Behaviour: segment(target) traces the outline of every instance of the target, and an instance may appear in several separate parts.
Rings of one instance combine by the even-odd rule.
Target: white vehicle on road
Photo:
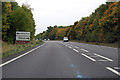
[[[68,42],[68,38],[66,37],[64,37],[63,40],[63,42]]]

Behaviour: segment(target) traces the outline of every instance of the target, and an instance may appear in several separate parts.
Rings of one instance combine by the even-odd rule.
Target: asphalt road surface
[[[73,42],[52,41],[51,41],[46,41],[45,44],[42,45],[27,52],[20,56],[19,56],[0,65],[1,68],[2,66],[2,73],[3,78],[118,78],[120,75],[120,67],[118,67],[118,49],[116,48],[102,46],[86,44]]]

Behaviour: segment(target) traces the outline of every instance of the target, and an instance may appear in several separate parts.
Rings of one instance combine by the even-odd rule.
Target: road
[[[3,74],[3,78],[118,78],[120,75],[119,71],[120,69],[118,66],[118,49],[116,48],[107,47],[103,46],[93,45],[81,43],[71,42],[53,41],[46,41],[43,45],[36,48],[28,52],[24,55],[20,56],[0,65],[2,68]]]

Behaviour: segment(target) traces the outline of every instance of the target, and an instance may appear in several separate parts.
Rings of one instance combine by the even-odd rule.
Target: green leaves
[[[77,39],[78,40],[83,40],[89,42],[110,42],[108,43],[116,42],[118,41],[118,37],[117,37],[119,34],[118,28],[119,28],[117,24],[118,24],[119,19],[118,19],[120,12],[118,8],[120,8],[120,2],[110,3],[107,2],[106,4],[103,4],[96,9],[91,15],[87,17],[83,17],[80,21],[76,21],[74,24],[74,25],[69,26],[65,27],[61,26],[52,27],[48,27],[48,29],[45,33],[44,32],[42,36],[44,36],[43,39],[45,38],[58,39],[63,39],[61,38],[65,36],[69,37],[69,39],[73,40]],[[67,29],[69,30],[64,30]]]
[[[3,35],[3,39],[4,41],[8,41],[9,43],[9,41],[13,43],[14,41],[15,43],[15,35],[16,31],[26,31],[31,32],[31,40],[35,39],[34,38],[35,30],[35,23],[34,21],[32,12],[30,6],[24,4],[22,7],[18,6],[18,3],[16,2],[12,3],[12,2],[10,3],[3,3],[3,30],[2,28]]]

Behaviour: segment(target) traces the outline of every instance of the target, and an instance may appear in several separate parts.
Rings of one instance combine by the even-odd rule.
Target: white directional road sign
[[[16,31],[16,41],[30,41],[30,32],[22,32],[18,31],[17,33]]]
[[[26,36],[30,37],[30,32],[22,32],[18,31],[20,32],[16,32],[16,36]]]

